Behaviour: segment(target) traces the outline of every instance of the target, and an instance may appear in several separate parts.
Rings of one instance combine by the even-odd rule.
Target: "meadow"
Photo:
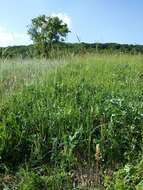
[[[58,190],[86,189],[129,190],[143,190],[143,161],[142,157],[143,133],[143,55],[115,54],[88,54],[90,55],[72,56],[65,58],[53,60],[37,59],[28,59],[24,60],[20,59],[0,60],[0,189],[37,190],[43,189]]]

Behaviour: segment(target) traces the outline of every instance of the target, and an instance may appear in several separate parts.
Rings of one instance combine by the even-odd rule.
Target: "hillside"
[[[107,43],[64,43],[61,42],[57,43],[53,43],[52,47],[53,48],[49,50],[45,50],[48,52],[48,58],[58,58],[65,57],[65,56],[73,54],[74,55],[79,55],[87,53],[102,53],[106,54],[111,53],[109,54],[115,53],[119,53],[138,54],[143,54],[143,45],[131,45],[127,44]],[[0,48],[0,58],[14,58],[18,57],[25,58],[39,58],[43,57],[43,52],[41,49],[37,49],[34,45],[31,45],[27,46],[13,46],[4,48]]]

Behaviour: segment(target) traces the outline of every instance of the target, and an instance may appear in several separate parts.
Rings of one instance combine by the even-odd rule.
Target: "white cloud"
[[[25,33],[12,32],[7,29],[6,27],[0,26],[0,47],[3,47],[17,45],[25,45],[30,44],[31,41],[30,40],[27,34]]]
[[[55,17],[55,16],[59,17],[59,19],[63,20],[63,22],[67,24],[70,29],[71,27],[71,18],[69,16],[64,13],[52,13],[51,16]]]

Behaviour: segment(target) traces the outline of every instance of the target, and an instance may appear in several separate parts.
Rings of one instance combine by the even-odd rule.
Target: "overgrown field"
[[[72,57],[68,59],[51,61],[41,60],[0,60],[0,163],[0,189],[36,190],[51,190],[94,189],[123,190],[143,190],[143,154],[142,150],[143,144],[143,56],[119,55],[88,55],[81,57]]]

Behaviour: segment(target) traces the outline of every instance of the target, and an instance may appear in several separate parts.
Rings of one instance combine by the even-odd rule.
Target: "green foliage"
[[[63,23],[64,22],[57,17],[48,17],[44,15],[37,17],[33,19],[32,20],[32,24],[29,29],[28,32],[32,39],[35,43],[40,43],[45,42],[43,43],[56,42],[63,41],[69,31],[67,24]]]
[[[49,189],[53,190],[57,189],[61,190],[65,189],[66,190],[72,190],[71,182],[69,177],[65,171],[60,170],[54,171],[50,170],[51,173],[50,174],[48,173],[50,172],[45,170],[45,174],[44,176],[40,175],[37,173],[24,170],[21,170],[17,175],[20,180],[18,185],[18,189],[21,190],[38,190],[42,189],[45,190]],[[46,172],[48,175],[49,176],[46,176]]]
[[[142,168],[141,164],[136,167],[132,166],[142,153],[143,121],[143,117],[142,113],[143,109],[142,78],[142,56],[114,56],[100,55],[98,56],[76,57],[70,60],[62,60],[67,64],[62,64],[52,67],[52,62],[50,68],[47,63],[41,64],[22,64],[18,66],[5,68],[7,63],[2,63],[2,85],[8,80],[14,80],[10,77],[12,72],[19,79],[15,81],[14,87],[9,91],[9,96],[0,102],[0,171],[3,176],[6,173],[12,172],[17,174],[17,171],[26,164],[29,170],[21,177],[24,181],[18,182],[21,189],[40,187],[47,188],[47,184],[53,186],[57,184],[62,188],[67,179],[70,186],[73,183],[69,172],[88,166],[96,167],[96,145],[99,144],[100,150],[99,164],[102,171],[111,170],[113,171],[125,166],[125,168],[118,171],[114,178],[115,189],[124,190],[128,184],[132,184],[140,189],[142,178],[136,181],[141,172],[136,168]],[[38,172],[34,170],[37,168],[43,168],[44,164],[51,172]],[[131,178],[135,176],[134,180],[126,183],[124,178],[127,174]],[[5,96],[4,88],[0,86],[1,92],[1,97]],[[109,184],[108,175],[105,181],[109,188],[114,184]],[[19,77],[18,73],[19,69],[21,73]],[[23,77],[25,82],[21,83]],[[138,177],[134,174],[137,172]],[[57,189],[57,186],[52,188]]]
[[[15,190],[41,190],[39,189],[48,190],[46,189],[54,190],[58,189],[59,190],[72,190],[72,181],[70,175],[63,170],[64,169],[52,168],[54,169],[45,167],[47,166],[42,166],[39,168],[37,168],[34,170],[29,171],[28,168],[24,169],[22,168],[17,172],[15,176],[11,175],[6,175],[0,176],[0,189]]]
[[[127,53],[132,55],[143,54],[143,46],[141,45],[132,45],[120,44],[104,43],[106,44],[96,43],[91,44],[83,43],[73,43],[53,42],[52,47],[45,45],[40,44],[42,43],[35,45],[37,44],[26,46],[16,46],[4,48],[0,48],[0,58],[6,59],[13,58],[41,58],[46,52],[46,56],[51,59],[68,57],[72,55],[83,55],[91,53],[109,54],[120,54]]]
[[[37,48],[38,46],[39,51],[42,51],[45,56],[47,55],[49,50],[51,50],[52,46],[51,47],[52,43],[56,42],[64,41],[66,36],[70,32],[66,23],[65,23],[57,17],[48,17],[44,15],[43,15],[32,19],[32,23],[30,27],[29,28],[28,33],[31,37],[32,40],[36,46]]]
[[[108,190],[112,190],[116,189],[121,190],[142,190],[143,188],[143,161],[142,159],[139,163],[134,166],[129,164],[125,165],[125,167],[121,169],[116,172],[115,173],[113,178],[112,181],[109,181],[106,189]]]
[[[42,87],[38,86],[28,88],[13,97],[8,104],[1,107],[0,117],[2,125],[1,132],[5,138],[2,138],[1,149],[1,156],[3,161],[13,165],[31,159],[33,163],[43,160],[50,162],[51,159],[54,162],[59,159],[65,162],[69,165],[76,159],[76,153],[80,153],[80,157],[86,160],[93,157],[95,153],[95,147],[97,142],[101,143],[102,159],[108,164],[115,162],[125,162],[134,156],[135,158],[141,150],[142,142],[142,118],[141,111],[142,107],[138,106],[138,109],[133,105],[128,106],[127,101],[119,102],[119,97],[113,97],[110,93],[105,91],[104,93],[99,89],[89,85],[86,82],[78,80],[80,81],[72,88],[61,82],[60,81],[49,88],[49,84]],[[86,153],[90,151],[90,156]],[[100,100],[97,99],[100,95]],[[80,149],[82,150],[81,154]]]

